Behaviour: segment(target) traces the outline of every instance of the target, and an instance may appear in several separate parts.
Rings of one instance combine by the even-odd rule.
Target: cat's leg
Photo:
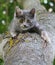
[[[48,35],[47,31],[46,31],[38,24],[37,23],[34,27],[34,31],[39,34],[44,41],[47,42],[51,43],[51,41]]]

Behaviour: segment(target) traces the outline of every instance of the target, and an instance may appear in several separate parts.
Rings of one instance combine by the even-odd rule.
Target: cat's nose
[[[29,25],[27,24],[25,25],[23,26],[25,27],[29,27]]]
[[[24,27],[27,27],[25,24]]]

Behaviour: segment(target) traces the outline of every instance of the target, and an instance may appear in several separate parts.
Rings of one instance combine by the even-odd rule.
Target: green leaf
[[[0,65],[4,65],[4,61],[1,57],[0,60]]]
[[[53,64],[54,65],[55,65],[55,59],[54,57]]]

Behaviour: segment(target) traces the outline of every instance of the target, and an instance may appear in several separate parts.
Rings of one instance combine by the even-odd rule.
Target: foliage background
[[[0,0],[0,33],[4,33],[8,28],[8,26],[11,21],[12,20],[15,8],[16,4],[17,5],[21,8],[24,8],[16,1],[18,0]]]
[[[3,58],[0,58],[0,65],[4,65],[4,61]]]
[[[55,0],[40,0],[41,4],[44,5],[47,10],[48,12],[50,8],[51,9],[52,9],[53,12],[55,12]]]

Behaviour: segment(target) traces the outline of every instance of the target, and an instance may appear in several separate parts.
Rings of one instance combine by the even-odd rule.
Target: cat
[[[42,25],[41,27],[36,19],[36,15],[35,8],[33,8],[30,10],[23,10],[18,7],[15,8],[14,18],[13,18],[11,23],[10,26],[9,30],[13,38],[14,37],[18,35],[16,34],[27,32],[33,32],[31,31],[38,33],[45,42],[49,42],[50,43],[51,42],[49,37],[47,31],[45,31],[42,27]]]

